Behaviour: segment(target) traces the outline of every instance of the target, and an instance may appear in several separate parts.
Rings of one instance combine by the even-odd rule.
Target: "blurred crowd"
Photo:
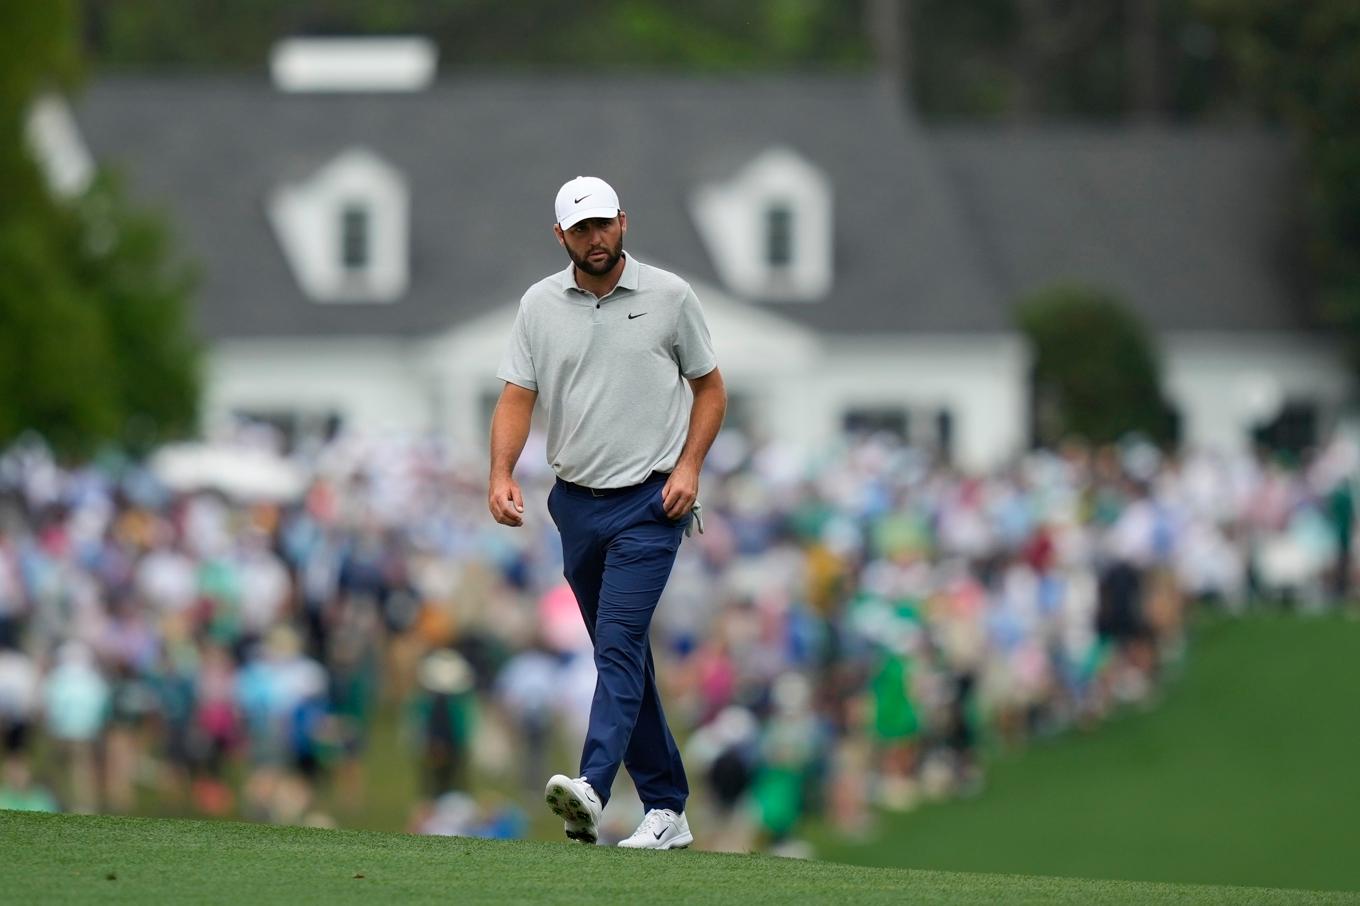
[[[336,439],[293,462],[307,478],[297,495],[253,494],[239,482],[201,474],[193,487],[116,457],[63,468],[37,443],[20,444],[0,459],[0,808],[233,815],[278,822],[335,825],[392,796],[394,771],[407,781],[409,831],[510,837],[530,834],[545,777],[576,765],[595,680],[589,642],[562,574],[559,539],[543,504],[551,477],[535,435],[518,470],[528,508],[523,529],[498,527],[486,512],[485,466],[427,441]],[[800,833],[812,816],[850,835],[870,832],[875,807],[905,811],[926,800],[975,794],[985,785],[983,753],[1072,728],[1088,729],[1119,707],[1151,704],[1186,654],[1187,616],[1192,606],[1238,611],[1254,601],[1317,609],[1345,601],[1353,574],[1355,448],[1339,441],[1293,467],[1248,454],[1166,456],[1147,444],[1035,452],[990,475],[963,475],[886,436],[855,437],[817,455],[725,431],[714,446],[702,485],[706,532],[685,540],[652,631],[659,676],[690,772],[692,820],[709,848],[804,851]],[[606,814],[605,838],[626,836],[637,819],[623,788]],[[400,739],[396,761],[370,758],[380,733]]]

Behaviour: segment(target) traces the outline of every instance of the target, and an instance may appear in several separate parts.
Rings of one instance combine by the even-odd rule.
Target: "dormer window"
[[[831,185],[821,170],[789,148],[771,148],[755,158],[727,181],[699,187],[693,202],[695,222],[718,271],[730,288],[749,298],[777,301],[812,301],[824,296],[832,286],[833,209]]]
[[[405,293],[409,278],[409,191],[400,172],[368,150],[354,149],[342,153],[304,181],[278,187],[267,202],[270,219],[296,280],[307,295],[319,302],[362,303],[394,302]]]
[[[359,275],[368,268],[370,259],[369,242],[370,218],[368,209],[364,204],[351,202],[341,208],[341,246],[340,250],[341,264],[348,275]]]
[[[794,222],[794,213],[790,205],[780,202],[766,208],[766,259],[771,269],[782,270],[788,268],[793,260]]]

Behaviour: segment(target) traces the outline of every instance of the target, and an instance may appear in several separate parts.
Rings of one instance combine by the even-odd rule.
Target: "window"
[[[340,252],[343,269],[348,273],[362,272],[368,268],[370,261],[370,213],[367,207],[358,203],[348,203],[343,206],[341,212],[341,245]]]
[[[879,407],[858,407],[849,409],[843,413],[842,426],[846,433],[855,435],[885,433],[893,435],[904,441],[909,438],[910,417],[906,408],[895,406],[883,406]]]
[[[272,430],[281,444],[281,452],[287,456],[302,447],[319,445],[334,440],[344,427],[344,419],[340,412],[330,409],[251,408],[233,410],[233,417],[252,426],[262,426]]]
[[[280,183],[270,191],[267,214],[294,276],[303,292],[317,302],[360,303],[397,303],[407,292],[410,275],[410,193],[403,173],[364,148],[350,148],[303,180]]]
[[[954,421],[953,414],[949,409],[941,408],[935,412],[935,429],[934,448],[938,460],[945,463],[950,463],[953,459],[954,431]]]
[[[749,394],[740,391],[734,390],[729,386],[727,393],[727,406],[723,422],[722,429],[748,435],[756,425],[754,418],[755,407]]]
[[[691,200],[693,220],[719,275],[734,292],[749,299],[776,302],[811,302],[822,298],[832,289],[835,223],[832,185],[825,172],[791,148],[777,145],[768,148],[724,180],[698,185]]]
[[[847,435],[858,436],[885,434],[935,457],[942,462],[951,462],[955,438],[955,419],[950,409],[922,404],[868,406],[851,407],[842,413],[842,429]]]
[[[794,214],[791,206],[786,203],[776,203],[766,209],[766,259],[770,267],[776,269],[787,269],[793,264],[793,226]]]
[[[1299,457],[1309,448],[1315,446],[1319,438],[1321,417],[1320,407],[1316,401],[1304,399],[1292,399],[1285,402],[1273,419],[1259,422],[1252,428],[1252,439],[1256,445],[1272,453]]]

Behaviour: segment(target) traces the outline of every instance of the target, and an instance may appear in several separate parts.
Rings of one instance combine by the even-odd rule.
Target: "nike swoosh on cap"
[[[573,203],[578,204],[585,199],[591,196],[592,193],[588,193],[587,195],[583,196],[574,199]]]

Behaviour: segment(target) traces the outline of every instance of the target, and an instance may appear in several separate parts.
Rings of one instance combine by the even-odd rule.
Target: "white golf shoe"
[[[564,830],[568,838],[593,845],[598,841],[599,824],[603,806],[598,796],[584,777],[575,779],[558,774],[550,778],[545,790],[545,799],[553,813],[564,819]]]
[[[687,848],[693,841],[686,816],[667,809],[653,809],[648,811],[642,822],[632,835],[618,844],[620,847],[663,850]]]

